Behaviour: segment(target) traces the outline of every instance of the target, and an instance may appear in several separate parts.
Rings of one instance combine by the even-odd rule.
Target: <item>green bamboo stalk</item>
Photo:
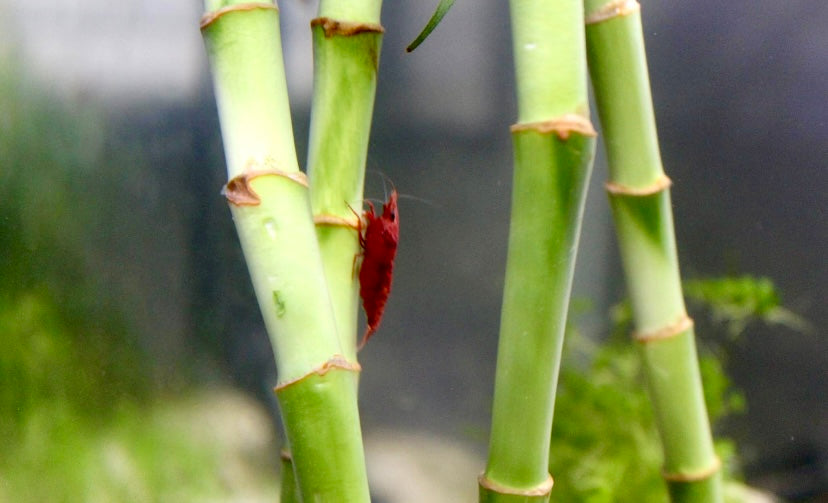
[[[579,1],[512,0],[511,5],[518,101],[518,123],[511,128],[514,146],[514,175],[509,243],[495,386],[489,458],[486,470],[480,480],[480,502],[547,502],[553,483],[548,468],[554,402],[565,324],[587,184],[593,160],[595,133],[589,121],[582,5]]]
[[[343,358],[311,214],[307,180],[299,170],[294,147],[281,49],[277,7],[271,3],[208,0],[201,27],[211,65],[222,131],[229,179],[225,190],[260,307],[275,354],[279,377],[277,394],[293,459],[298,489],[304,501],[369,501],[368,488],[353,375],[358,366]]]
[[[356,336],[359,306],[359,284],[355,269],[355,258],[360,252],[357,213],[362,206],[364,175],[383,29],[379,23],[381,1],[373,0],[350,4],[346,19],[335,19],[327,16],[335,14],[342,1],[323,0],[320,4],[318,17],[311,22],[314,51],[314,91],[312,107],[307,170],[311,187],[311,204],[322,261],[344,357],[356,365]],[[294,490],[283,486],[281,502],[299,501]],[[358,386],[358,374],[353,374],[354,386]],[[292,469],[292,463],[283,467]]]
[[[692,321],[687,315],[682,293],[669,191],[670,182],[664,173],[660,157],[645,55],[639,5],[633,0],[612,1],[586,0],[586,29],[589,65],[609,162],[610,179],[607,185],[633,310],[636,334],[642,354],[665,457],[663,472],[673,502],[722,502],[721,480],[703,396]]]
[[[281,482],[279,503],[292,503],[301,502],[300,497],[297,493],[295,474],[293,467],[292,457],[288,449],[284,449],[280,452],[281,468]]]
[[[377,80],[377,74],[383,30],[379,22],[381,0],[346,2],[339,0],[324,0],[320,3],[319,16],[312,21],[314,52],[314,85],[307,169],[311,186],[311,201],[319,244],[343,353],[348,360],[356,362],[356,335],[359,306],[359,288],[354,259],[360,252],[357,230],[358,224],[356,212],[361,212],[365,168]],[[337,18],[329,17],[336,14],[347,17]]]

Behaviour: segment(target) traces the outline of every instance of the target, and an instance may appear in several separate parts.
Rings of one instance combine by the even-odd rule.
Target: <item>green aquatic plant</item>
[[[813,328],[806,320],[781,305],[780,295],[770,278],[745,276],[689,280],[684,283],[685,292],[690,302],[703,305],[712,312],[713,322],[724,323],[730,336],[736,337],[742,334],[751,321],[758,321],[787,327],[799,332],[811,332]]]
[[[557,501],[580,501],[593,503],[621,501],[668,501],[668,493],[658,468],[663,461],[653,410],[646,390],[643,364],[635,347],[627,341],[626,319],[619,319],[615,334],[607,341],[597,344],[586,338],[575,329],[568,330],[556,407],[556,418],[551,437],[555,455],[550,457],[550,472],[556,474],[552,500]],[[741,410],[742,399],[727,377],[717,357],[712,354],[702,354],[700,363],[706,403],[713,424]],[[732,441],[720,438],[716,444],[716,451],[726,467],[738,466]],[[728,479],[734,478],[736,474],[727,472]]]

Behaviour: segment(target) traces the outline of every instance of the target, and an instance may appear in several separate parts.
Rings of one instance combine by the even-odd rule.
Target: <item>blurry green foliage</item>
[[[103,121],[86,107],[71,107],[42,93],[37,85],[20,76],[0,75],[0,151],[4,152],[0,177],[0,369],[0,432],[11,433],[31,412],[43,406],[65,406],[94,420],[105,416],[113,400],[143,395],[142,360],[133,338],[119,318],[118,308],[95,274],[85,244],[96,232],[97,214],[108,208],[85,204],[106,181],[101,159],[104,130]]]
[[[97,232],[98,215],[109,209],[94,203],[95,194],[108,182],[102,159],[104,123],[90,107],[73,107],[42,92],[40,87],[20,73],[0,73],[0,151],[3,155],[0,170],[0,501],[85,501],[62,474],[83,461],[85,441],[113,418],[120,404],[141,402],[147,395],[146,362],[120,314],[120,308],[95,272],[86,244]],[[60,490],[28,499],[16,490],[2,496],[27,476],[32,492],[49,487]],[[68,485],[62,488],[41,482],[55,477]]]
[[[213,393],[205,402],[202,397],[191,400],[158,400],[139,406],[122,401],[114,407],[105,424],[93,425],[81,419],[61,401],[54,407],[43,407],[30,415],[16,442],[3,453],[9,462],[0,469],[0,501],[22,503],[76,503],[144,503],[165,502],[190,503],[275,500],[277,493],[275,459],[262,459],[253,453],[239,450],[245,447],[245,435],[237,439],[238,431],[228,434],[218,429],[240,430],[233,425],[239,421],[249,425],[250,408],[224,402]],[[266,442],[256,448],[268,449]]]
[[[122,187],[146,187],[151,183],[145,144],[113,137],[109,119],[91,104],[59,99],[44,92],[43,87],[5,63],[0,71],[0,289],[0,503],[89,502],[126,503],[226,501],[252,490],[276,497],[275,467],[259,461],[263,473],[250,469],[237,451],[250,438],[224,438],[236,423],[250,420],[250,409],[216,402],[214,393],[197,405],[180,396],[163,396],[153,378],[154,364],[140,348],[138,331],[129,325],[124,314],[134,307],[102,269],[100,258],[105,255],[112,262],[132,260],[132,254],[122,246],[141,239],[137,228],[148,228],[147,221],[136,218]],[[231,411],[230,419],[220,415],[220,410]],[[110,243],[115,235],[122,237],[117,244]]]
[[[771,280],[763,277],[742,276],[691,280],[684,282],[685,293],[689,301],[707,308],[711,312],[714,322],[725,324],[729,335],[735,337],[741,334],[750,322],[755,321],[781,325],[802,332],[809,332],[811,328],[808,322],[781,305],[779,295]]]
[[[622,341],[616,341],[596,347],[574,330],[567,335],[564,362],[559,383],[551,444],[550,471],[555,478],[554,501],[610,502],[617,501],[665,501],[666,493],[658,472],[661,461],[661,454],[656,435],[653,416],[645,390],[639,361],[633,345]],[[584,357],[593,359],[585,366],[576,364]]]

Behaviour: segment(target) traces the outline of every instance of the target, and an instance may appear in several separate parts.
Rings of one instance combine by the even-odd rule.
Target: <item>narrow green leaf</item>
[[[427,38],[440,22],[456,0],[441,0],[436,10],[420,34],[416,37],[417,38],[406,47],[406,52],[412,52]]]

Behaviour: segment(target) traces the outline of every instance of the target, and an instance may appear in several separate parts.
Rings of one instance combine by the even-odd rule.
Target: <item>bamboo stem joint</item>
[[[567,140],[572,132],[577,133],[583,136],[594,137],[597,133],[594,128],[589,119],[577,114],[565,114],[565,115],[545,121],[513,124],[510,128],[511,133],[533,130],[542,134],[546,134],[554,132],[561,140]]]
[[[554,481],[551,475],[542,484],[530,489],[519,489],[503,486],[492,481],[485,476],[485,472],[478,477],[478,481],[481,487],[495,493],[509,495],[532,497],[546,496],[550,494],[554,484]]]
[[[200,24],[200,29],[203,30],[223,15],[234,12],[242,11],[246,11],[258,9],[269,9],[279,11],[278,7],[274,4],[261,2],[250,2],[226,6],[216,10],[208,12],[201,17]]]
[[[662,477],[668,482],[691,483],[705,480],[715,475],[721,467],[721,460],[717,455],[710,466],[694,472],[690,472],[672,473],[662,472]]]
[[[605,185],[606,190],[612,195],[628,196],[635,197],[641,197],[653,195],[668,189],[672,184],[671,179],[665,175],[661,175],[656,181],[649,185],[644,187],[630,187],[620,184],[612,182],[607,182]]]
[[[642,343],[647,343],[666,339],[680,335],[689,329],[693,327],[693,320],[685,314],[675,321],[675,322],[655,330],[644,332],[634,332],[633,335],[636,341]]]
[[[334,215],[323,213],[321,213],[313,216],[314,225],[327,226],[337,226],[351,228],[357,230],[361,227],[357,218],[345,218]]]
[[[321,26],[327,39],[333,36],[350,36],[362,33],[384,33],[384,28],[379,24],[374,23],[354,22],[333,19],[325,17],[321,17],[311,20],[310,27]]]
[[[585,18],[585,25],[595,24],[618,17],[622,17],[640,10],[640,4],[635,0],[614,0],[604,5],[600,8],[593,12],[588,14]]]
[[[356,362],[351,362],[341,355],[334,355],[328,360],[301,376],[278,384],[273,388],[276,393],[302,380],[315,374],[320,376],[324,376],[329,372],[336,369],[357,372],[361,372],[361,366]]]
[[[251,180],[258,177],[267,176],[276,176],[283,177],[308,188],[308,181],[306,175],[301,172],[288,172],[272,169],[266,169],[264,170],[254,170],[248,171],[229,180],[222,190],[222,195],[224,195],[230,203],[236,206],[255,206],[259,205],[261,201],[259,196],[253,189],[250,184]]]

